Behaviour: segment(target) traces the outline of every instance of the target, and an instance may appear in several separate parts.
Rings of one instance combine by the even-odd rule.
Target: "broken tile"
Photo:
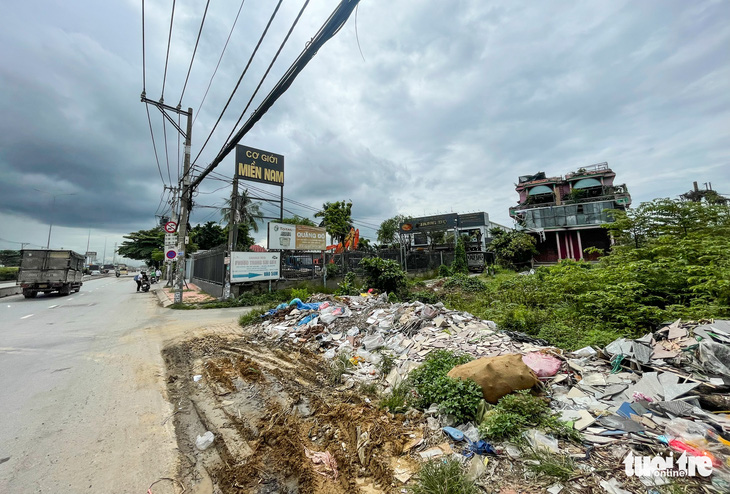
[[[586,410],[580,410],[579,413],[581,417],[574,425],[575,429],[582,431],[587,427],[595,422],[595,419],[591,413]]]
[[[594,373],[583,376],[582,382],[587,385],[594,386],[606,386],[606,379],[604,375],[600,373]]]

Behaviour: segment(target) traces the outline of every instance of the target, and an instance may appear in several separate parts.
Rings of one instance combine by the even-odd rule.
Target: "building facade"
[[[608,211],[614,209],[625,209],[631,205],[631,197],[625,184],[614,185],[615,174],[605,162],[578,169],[564,176],[547,177],[544,172],[520,177],[516,189],[520,197],[518,206],[510,208],[510,215],[516,222],[517,228],[536,237],[539,254],[535,256],[535,263],[555,263],[564,259],[581,259],[594,260],[600,254],[586,254],[585,249],[593,247],[606,252],[612,243],[608,233],[601,225],[611,221]]]

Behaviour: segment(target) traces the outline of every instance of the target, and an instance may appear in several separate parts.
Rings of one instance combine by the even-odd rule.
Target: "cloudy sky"
[[[344,28],[320,50],[287,92],[240,143],[286,156],[286,196],[288,210],[307,217],[325,201],[352,199],[355,221],[364,236],[375,238],[374,226],[396,214],[420,215],[447,212],[487,211],[494,221],[511,224],[507,210],[518,199],[513,187],[518,175],[543,171],[556,176],[606,160],[637,203],[657,197],[673,197],[692,188],[692,181],[709,182],[722,194],[730,191],[730,1],[485,1],[364,0]],[[3,3],[4,26],[0,38],[0,248],[19,248],[18,241],[45,246],[50,222],[54,223],[51,246],[81,250],[110,251],[125,233],[154,226],[157,215],[169,207],[162,185],[178,182],[179,156],[177,133],[154,107],[149,107],[160,169],[156,163],[145,106],[139,101],[144,81],[147,97],[173,105],[194,108],[193,151],[199,170],[219,152],[305,1],[283,0],[266,37],[208,145],[201,151],[276,5],[277,0],[245,0],[215,76],[211,79],[242,2],[212,0],[187,86],[182,92],[206,1],[176,1],[166,78],[164,74],[172,0],[145,0],[145,77],[143,82],[141,0],[29,0]],[[246,115],[254,110],[338,4],[337,0],[311,0]],[[201,186],[191,223],[216,220],[235,164],[231,154]]]

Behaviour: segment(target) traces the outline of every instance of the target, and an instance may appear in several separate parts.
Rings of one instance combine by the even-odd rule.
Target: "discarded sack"
[[[483,396],[486,401],[495,404],[502,397],[516,390],[530,389],[538,383],[536,375],[522,360],[522,354],[510,354],[496,357],[484,357],[453,368],[447,375],[453,378],[472,379],[482,388]]]
[[[539,377],[550,377],[555,375],[559,370],[561,366],[561,361],[555,357],[538,352],[532,352],[522,356],[522,361]]]

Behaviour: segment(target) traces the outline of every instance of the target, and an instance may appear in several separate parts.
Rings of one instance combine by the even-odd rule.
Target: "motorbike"
[[[117,271],[116,270],[115,275],[118,279],[120,277],[120,273],[121,272]]]
[[[151,283],[157,283],[158,281],[158,279],[156,275],[151,275],[150,280]]]
[[[141,282],[141,290],[144,292],[148,292],[150,289],[150,283],[149,279],[145,278],[143,278]]]

